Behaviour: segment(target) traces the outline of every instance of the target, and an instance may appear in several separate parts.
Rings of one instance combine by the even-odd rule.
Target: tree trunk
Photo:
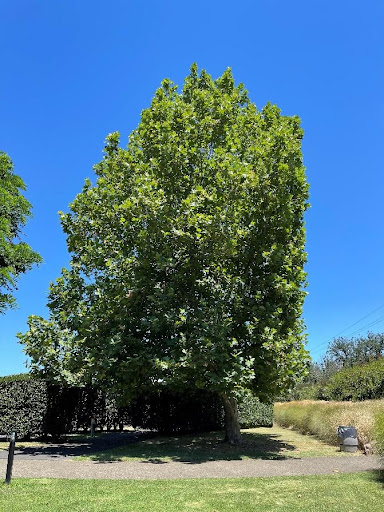
[[[225,417],[225,425],[226,435],[224,441],[230,444],[241,444],[242,440],[238,418],[238,412],[237,403],[236,399],[225,394],[222,395],[224,405]]]

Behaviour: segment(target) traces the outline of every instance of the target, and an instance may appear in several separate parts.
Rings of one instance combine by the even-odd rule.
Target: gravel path
[[[376,470],[380,468],[379,459],[373,456],[366,456],[362,455],[350,457],[315,457],[299,459],[273,460],[249,460],[215,461],[199,463],[166,462],[162,463],[148,462],[102,462],[86,461],[82,462],[71,459],[60,458],[53,460],[24,460],[15,458],[13,477],[43,478],[96,479],[163,479],[196,478],[249,477],[292,476],[340,473],[349,473],[370,470]],[[5,475],[7,461],[3,458],[0,462],[0,475]]]
[[[113,447],[137,442],[150,434],[144,431],[132,431],[128,432],[109,433],[89,439],[83,442],[49,443],[39,446],[26,447],[22,448],[18,448],[18,442],[16,442],[15,455],[15,460],[45,460],[62,459],[84,455],[88,456],[101,451],[113,448]],[[8,450],[0,450],[0,459],[7,459],[8,455]]]
[[[376,456],[312,457],[300,459],[265,460],[260,459],[198,462],[122,462],[82,461],[74,460],[73,456],[87,455],[123,444],[133,443],[151,434],[146,432],[130,432],[110,433],[79,443],[46,444],[40,447],[16,449],[13,470],[13,477],[41,478],[118,479],[163,479],[196,478],[247,477],[292,476],[340,473],[348,473],[380,469],[380,461]],[[7,450],[0,450],[0,481],[5,476],[8,454]]]

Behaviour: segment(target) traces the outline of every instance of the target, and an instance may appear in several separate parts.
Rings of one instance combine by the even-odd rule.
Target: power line
[[[378,319],[363,327],[353,332],[350,336],[354,336],[353,335],[358,333],[365,329],[377,324],[378,323],[382,322],[384,320],[384,316],[383,316]]]
[[[361,318],[341,331],[324,342],[321,343],[317,345],[312,349],[311,348],[311,352],[317,352],[318,348],[322,347],[345,332],[359,323],[379,310],[384,307],[384,304],[383,304],[377,308]],[[383,317],[380,317],[380,319],[376,320],[371,324],[369,324],[356,331],[354,331],[351,335],[355,334],[366,328],[376,324],[377,323],[378,323],[384,319],[384,315]]]
[[[351,337],[356,334],[368,328],[380,323],[384,321],[384,316],[382,316],[374,321],[358,329],[350,334]],[[316,348],[310,351],[315,353],[319,351],[319,346],[321,349],[321,347],[319,344]]]

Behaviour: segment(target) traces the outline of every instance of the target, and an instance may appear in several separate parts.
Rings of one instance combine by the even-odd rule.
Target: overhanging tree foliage
[[[154,386],[182,389],[188,387],[207,388],[222,394],[226,414],[227,439],[232,442],[240,441],[235,393],[240,386],[253,390],[261,397],[270,397],[291,385],[303,370],[306,354],[303,345],[301,317],[305,279],[303,268],[305,262],[303,214],[307,206],[307,187],[301,153],[302,132],[298,118],[282,116],[278,107],[269,104],[260,112],[250,100],[242,85],[235,86],[230,69],[214,82],[204,70],[199,76],[194,65],[181,93],[169,80],[164,80],[125,149],[119,148],[119,134],[108,135],[103,161],[94,167],[98,178],[95,186],[87,179],[83,190],[70,205],[71,212],[60,217],[72,257],[71,265],[51,287],[49,298],[50,320],[31,316],[28,333],[19,336],[31,361],[32,370],[59,379],[97,383],[127,398]]]
[[[15,306],[15,299],[12,294],[12,292],[16,286],[17,278],[31,268],[34,263],[39,263],[41,260],[40,256],[35,252],[24,242],[20,239],[21,231],[27,220],[31,215],[31,206],[22,193],[26,188],[22,179],[13,172],[13,165],[8,155],[4,152],[0,152],[0,314],[4,313],[5,309]]]

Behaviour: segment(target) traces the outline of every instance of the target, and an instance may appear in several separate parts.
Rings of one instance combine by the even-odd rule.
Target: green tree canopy
[[[282,116],[278,107],[269,104],[259,112],[241,85],[235,86],[230,69],[214,82],[204,70],[199,75],[194,65],[180,93],[170,80],[164,80],[149,108],[143,111],[139,126],[131,135],[126,149],[119,148],[119,133],[108,135],[104,159],[95,168],[97,184],[87,180],[83,189],[70,206],[71,212],[60,217],[72,257],[71,265],[51,287],[49,299],[50,320],[31,316],[29,332],[20,336],[32,361],[32,370],[74,382],[95,382],[129,398],[151,386],[208,388],[219,392],[224,400],[229,440],[239,441],[234,395],[239,385],[253,390],[261,397],[269,397],[292,385],[303,369],[306,353],[303,347],[301,316],[304,293],[305,233],[303,219],[308,193],[301,153],[302,130],[298,118]]]
[[[332,340],[329,344],[325,355],[322,361],[322,365],[325,371],[330,366],[336,371],[345,368],[365,364],[384,357],[384,334],[368,332],[367,336],[355,337],[339,337]]]
[[[25,225],[27,220],[31,215],[31,206],[22,193],[26,188],[22,179],[13,172],[13,165],[11,160],[6,153],[0,151],[0,314],[4,313],[7,308],[14,307],[16,303],[12,292],[16,286],[17,278],[31,268],[34,263],[39,263],[41,260],[40,256],[29,247],[26,243],[21,241],[21,229]]]

